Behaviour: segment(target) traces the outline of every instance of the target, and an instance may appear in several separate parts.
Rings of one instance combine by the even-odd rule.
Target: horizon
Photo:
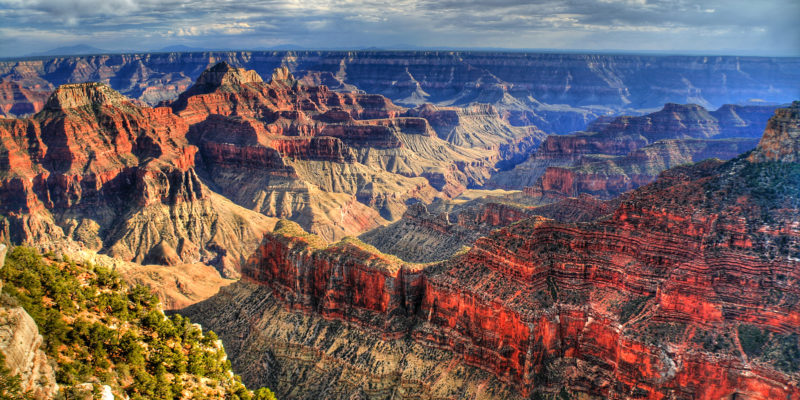
[[[337,0],[297,1],[265,0],[242,5],[205,0],[74,0],[67,2],[55,0],[0,0],[0,58],[22,58],[42,56],[54,49],[77,46],[91,46],[110,54],[149,53],[172,47],[183,46],[200,51],[346,50],[353,51],[376,49],[417,51],[479,51],[691,55],[763,57],[800,57],[800,26],[793,21],[800,12],[800,4],[790,0],[772,0],[755,3],[743,0],[729,1],[576,0],[554,1],[492,0],[446,1],[405,0],[394,2]]]
[[[176,45],[159,48],[137,50],[133,49],[124,49],[116,50],[95,48],[84,43],[80,43],[75,45],[61,46],[44,51],[17,56],[6,56],[0,55],[0,61],[18,61],[67,57],[88,57],[108,55],[122,55],[172,53],[247,53],[266,52],[270,53],[295,52],[299,53],[308,52],[401,52],[436,53],[441,52],[464,53],[486,53],[580,55],[627,56],[678,57],[727,57],[750,58],[800,58],[800,54],[792,55],[738,54],[722,52],[682,51],[640,50],[610,49],[566,49],[530,48],[475,47],[471,48],[451,47],[411,47],[389,46],[379,47],[375,46],[365,47],[308,47],[285,45],[268,48],[193,48],[188,46]],[[75,52],[69,52],[70,49],[81,49]],[[85,50],[92,47],[91,51]]]

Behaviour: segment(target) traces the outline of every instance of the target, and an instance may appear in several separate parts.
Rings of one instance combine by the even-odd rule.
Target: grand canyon
[[[207,51],[27,57],[0,61],[0,255],[4,287],[0,305],[0,349],[11,385],[0,389],[34,398],[106,398],[362,399],[800,399],[800,97],[800,57],[766,57],[443,51]]]

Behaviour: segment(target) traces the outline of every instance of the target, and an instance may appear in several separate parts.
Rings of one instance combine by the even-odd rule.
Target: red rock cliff
[[[0,226],[0,238],[4,241],[57,248],[77,245],[104,252],[128,260],[151,263],[209,262],[234,275],[236,267],[255,244],[254,239],[266,230],[250,224],[268,223],[266,218],[256,215],[241,223],[235,221],[233,215],[247,212],[234,207],[209,190],[194,171],[197,148],[187,142],[188,125],[167,107],[152,108],[139,105],[101,83],[62,85],[50,97],[41,111],[29,119],[0,119],[0,210],[4,217]],[[202,224],[217,224],[210,230]],[[221,249],[220,243],[226,243],[227,249]]]
[[[290,306],[332,317],[354,321],[394,337],[404,334],[421,344],[451,351],[467,364],[483,368],[526,395],[536,391],[554,391],[561,387],[607,398],[783,399],[799,397],[800,355],[800,266],[797,195],[800,191],[800,168],[796,162],[751,162],[741,156],[726,163],[711,161],[667,171],[655,182],[623,196],[612,217],[581,224],[565,224],[539,217],[509,225],[478,241],[472,249],[449,260],[423,267],[412,283],[405,275],[409,265],[350,244],[310,250],[309,239],[300,232],[284,232],[268,235],[244,271],[247,278],[269,287]]]

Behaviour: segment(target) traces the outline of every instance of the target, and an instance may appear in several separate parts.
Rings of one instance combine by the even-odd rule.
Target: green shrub
[[[78,263],[64,257],[63,261],[47,260],[30,248],[15,247],[9,253],[0,274],[4,282],[2,304],[16,303],[27,311],[37,324],[44,339],[46,354],[57,362],[56,378],[64,395],[72,393],[76,384],[98,380],[133,399],[173,399],[183,393],[194,398],[207,398],[206,390],[220,389],[227,398],[250,399],[251,395],[237,376],[233,376],[223,349],[217,347],[218,337],[212,331],[204,334],[186,318],[176,314],[168,319],[161,310],[157,298],[145,286],[128,287],[116,272],[104,267]],[[18,391],[19,380],[6,375],[0,367],[0,400],[7,398],[26,398]],[[275,398],[270,390],[258,390],[265,398]],[[195,385],[186,384],[190,379]]]

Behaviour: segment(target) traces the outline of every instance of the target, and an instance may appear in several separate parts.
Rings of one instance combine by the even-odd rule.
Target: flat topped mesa
[[[699,105],[690,103],[688,104],[671,103],[667,102],[669,103],[665,103],[661,111],[666,112],[677,112],[681,113],[690,112],[707,113],[707,110],[703,107]]]
[[[792,162],[800,162],[800,101],[794,101],[790,107],[777,109],[773,117],[770,118],[768,122],[761,140],[755,151],[750,155],[749,160],[752,162],[765,162],[769,161]]]
[[[51,95],[48,99],[44,108],[52,110],[64,110],[95,105],[115,105],[131,101],[127,98],[107,85],[102,83],[90,82],[91,83],[68,84],[59,86]]]
[[[200,85],[217,87],[225,85],[241,85],[249,83],[259,83],[263,82],[260,76],[254,71],[241,68],[236,68],[224,62],[221,62],[204,71],[196,81],[196,85]]]

